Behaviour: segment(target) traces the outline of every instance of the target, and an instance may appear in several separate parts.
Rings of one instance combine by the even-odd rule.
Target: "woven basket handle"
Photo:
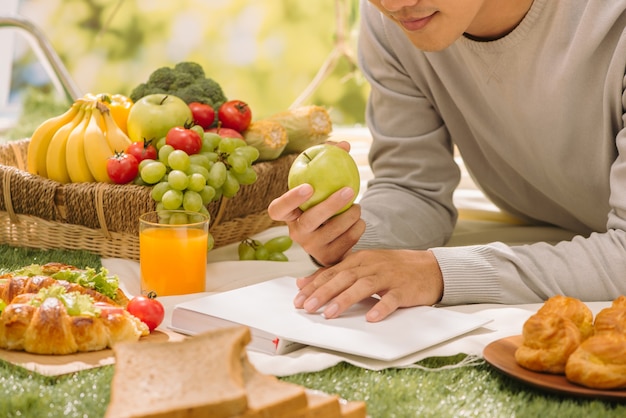
[[[7,170],[3,178],[3,194],[6,210],[12,223],[19,223],[19,219],[14,210],[11,193],[11,182],[12,170]],[[17,142],[13,141],[9,141],[8,143],[14,154],[18,170],[26,171],[25,161],[26,161],[22,154]]]
[[[103,233],[107,239],[113,238],[107,226],[104,208],[104,194],[106,183],[99,183],[96,189],[95,199],[95,203],[96,211],[99,223]]]
[[[12,202],[11,189],[11,182],[12,170],[7,170],[3,177],[3,196],[5,204],[6,212],[7,212],[12,223],[18,223],[19,220],[14,210]]]

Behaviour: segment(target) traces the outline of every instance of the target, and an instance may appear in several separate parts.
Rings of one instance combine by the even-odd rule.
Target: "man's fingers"
[[[302,184],[288,191],[280,197],[273,200],[268,206],[268,213],[271,218],[278,221],[293,222],[303,213],[298,207],[312,196],[314,191],[311,185],[307,184]]]
[[[393,292],[389,292],[381,298],[381,300],[374,305],[366,314],[366,320],[369,322],[378,322],[384,319],[399,308],[400,306],[398,298],[396,298]]]

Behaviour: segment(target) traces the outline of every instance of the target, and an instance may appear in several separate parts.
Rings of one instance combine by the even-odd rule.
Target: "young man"
[[[423,304],[504,303],[535,303],[559,293],[587,300],[610,300],[626,292],[626,132],[624,125],[626,50],[626,0],[366,0],[361,1],[360,65],[372,88],[366,116],[373,140],[369,158],[374,176],[360,203],[341,215],[331,216],[354,195],[350,189],[341,190],[304,214],[296,207],[313,194],[310,185],[301,185],[275,200],[269,208],[272,218],[287,221],[292,238],[325,267],[309,277],[297,279],[300,290],[293,303],[309,311],[321,310],[327,318],[336,317],[360,299],[377,293],[382,299],[366,314],[367,321],[380,321],[398,308]],[[553,225],[572,232],[573,238],[554,244],[543,242],[515,246],[498,243],[443,248],[453,231],[458,216],[451,197],[459,181],[459,170],[453,159],[453,146],[457,146],[468,170],[487,196],[503,210],[533,225]]]

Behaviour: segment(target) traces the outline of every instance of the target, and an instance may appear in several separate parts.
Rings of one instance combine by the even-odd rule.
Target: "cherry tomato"
[[[136,159],[134,155],[118,152],[107,160],[106,165],[107,173],[109,177],[114,183],[121,184],[125,184],[134,180],[137,176],[139,172],[138,168],[139,164],[138,160]]]
[[[160,325],[164,318],[165,313],[164,308],[160,301],[150,296],[134,296],[129,302],[126,308],[128,312],[136,317],[146,324],[151,332]]]
[[[167,134],[165,143],[172,146],[175,149],[181,150],[185,152],[189,155],[196,154],[201,150],[202,144],[202,139],[198,133],[194,130],[183,127],[172,127]]]
[[[152,145],[151,141],[143,139],[143,142],[139,141],[131,143],[127,148],[125,152],[132,155],[136,158],[138,162],[148,159],[157,160],[157,151],[156,146]]]
[[[202,126],[203,129],[207,129],[211,127],[215,120],[215,111],[211,105],[205,104],[197,102],[190,102],[189,106],[192,112],[193,119],[196,124]]]
[[[246,131],[252,119],[252,115],[251,110],[247,103],[240,100],[231,100],[222,104],[218,110],[218,119],[223,128],[230,128],[240,132]]]
[[[212,128],[207,130],[206,132],[211,132],[216,133],[220,136],[222,137],[235,138],[244,139],[242,134],[234,129],[221,127],[216,127],[218,128]]]

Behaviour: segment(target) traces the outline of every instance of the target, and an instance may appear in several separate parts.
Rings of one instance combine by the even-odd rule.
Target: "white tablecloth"
[[[519,305],[514,306],[477,304],[442,308],[469,313],[475,313],[493,320],[488,326],[393,362],[384,362],[332,352],[312,347],[307,347],[286,355],[275,356],[249,351],[249,358],[261,372],[278,376],[283,376],[301,372],[319,371],[345,361],[359,367],[376,370],[392,367],[408,367],[417,361],[430,357],[455,355],[461,353],[480,357],[485,346],[495,340],[513,335],[520,334],[524,321],[541,306],[541,304]],[[207,269],[207,292],[193,295],[162,297],[160,298],[166,309],[166,317],[161,327],[168,328],[173,307],[178,303],[211,293],[227,290],[282,276],[301,276],[315,271],[315,267],[301,248],[296,245],[286,252],[290,262],[252,261],[239,261],[237,257],[237,243],[210,251]],[[122,288],[130,295],[139,294],[139,264],[128,260],[106,258],[102,260],[103,266],[120,277]],[[263,241],[275,236],[287,234],[286,227],[275,227],[254,236]],[[587,303],[594,313],[611,304],[607,302]]]

